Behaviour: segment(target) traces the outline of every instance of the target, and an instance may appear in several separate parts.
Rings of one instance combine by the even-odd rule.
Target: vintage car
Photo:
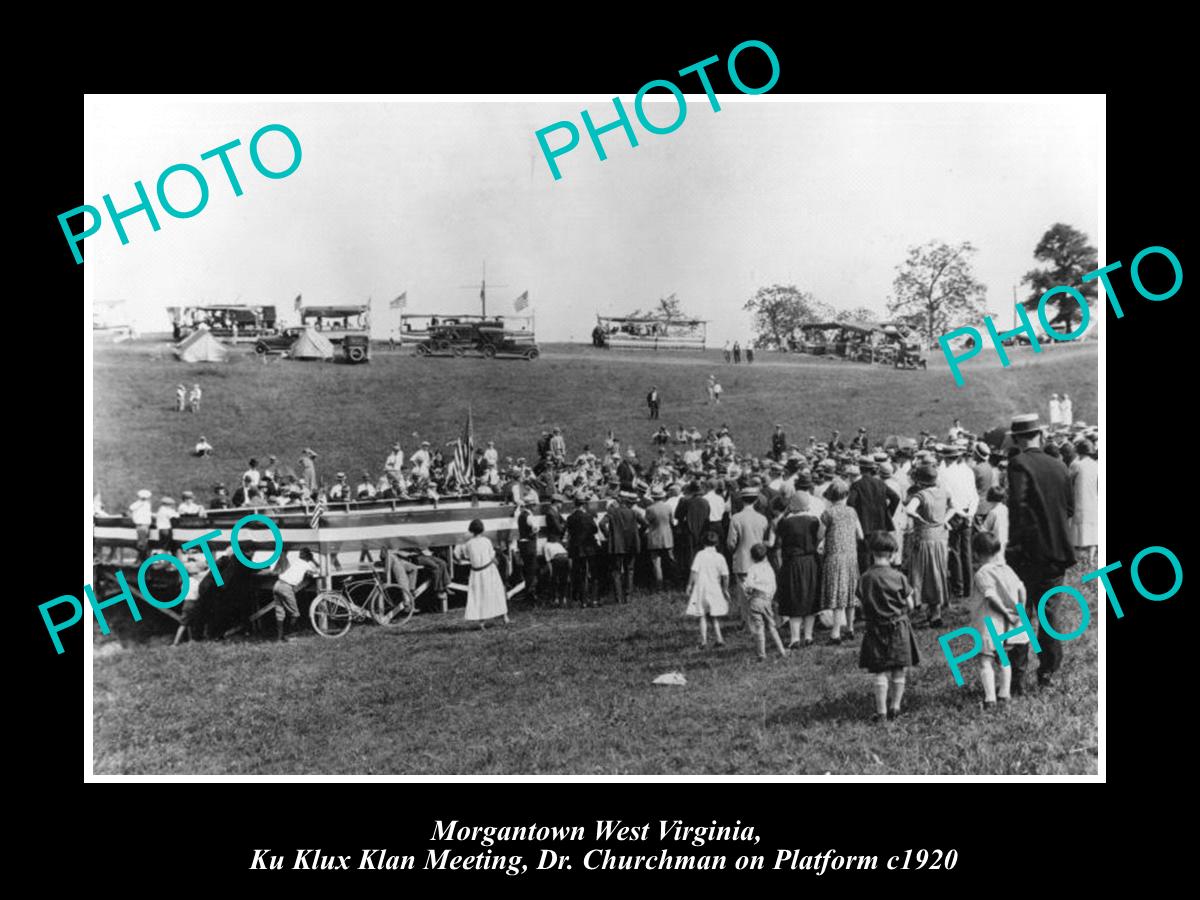
[[[359,363],[370,362],[370,339],[364,335],[346,335],[341,342],[343,356],[346,361],[352,363]]]
[[[302,326],[294,326],[284,329],[276,334],[261,336],[255,342],[255,354],[263,355],[270,353],[286,353],[306,329]]]
[[[501,320],[484,320],[480,321],[443,324],[430,327],[428,337],[416,345],[416,353],[421,356],[450,355],[461,357],[469,355],[490,358],[498,356],[515,356],[531,360],[536,359],[540,353],[532,332],[509,330]]]

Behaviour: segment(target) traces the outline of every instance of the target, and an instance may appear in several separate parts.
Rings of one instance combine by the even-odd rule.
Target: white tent
[[[333,358],[335,354],[334,348],[330,341],[320,332],[310,327],[304,330],[293,344],[289,354],[295,359],[319,359],[328,360]]]
[[[199,362],[222,362],[227,359],[228,351],[206,328],[200,328],[194,332],[174,347],[174,352],[180,361],[192,363]]]

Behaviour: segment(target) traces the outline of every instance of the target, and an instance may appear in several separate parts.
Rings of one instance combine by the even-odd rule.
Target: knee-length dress
[[[465,620],[484,620],[507,615],[507,594],[496,563],[496,551],[490,540],[480,534],[455,548],[455,557],[470,564],[471,572],[468,584],[468,595],[465,616]]]
[[[828,508],[821,516],[825,526],[825,542],[822,572],[822,587],[820,609],[843,609],[853,604],[860,574],[858,569],[857,536],[859,532],[859,519],[855,509],[839,503]]]
[[[937,608],[947,603],[949,597],[948,578],[948,528],[946,524],[950,498],[948,490],[939,484],[919,490],[914,496],[920,501],[916,512],[925,522],[913,519],[911,553],[909,564],[909,576],[915,595],[916,602]]]
[[[860,652],[860,666],[873,674],[920,664],[920,656],[908,615],[906,599],[912,588],[903,574],[889,565],[872,565],[860,579],[859,595],[862,602],[865,625],[863,641]]]
[[[1070,524],[1073,546],[1078,547],[1090,547],[1098,545],[1098,462],[1087,456],[1079,456],[1070,464],[1070,479],[1073,492],[1074,510]]]
[[[793,617],[815,615],[820,601],[821,568],[818,547],[822,528],[820,520],[811,514],[803,513],[785,517],[777,527],[777,536],[781,551],[781,567],[778,577],[778,598],[780,614]]]

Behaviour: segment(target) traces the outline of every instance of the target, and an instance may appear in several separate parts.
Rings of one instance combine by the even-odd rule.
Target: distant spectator
[[[193,455],[197,457],[205,457],[210,455],[213,448],[205,436],[201,435],[194,448]]]

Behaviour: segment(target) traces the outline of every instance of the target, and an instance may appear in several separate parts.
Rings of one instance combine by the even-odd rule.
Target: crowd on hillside
[[[251,460],[232,491],[217,483],[205,505],[188,489],[153,506],[151,491],[141,490],[127,511],[137,529],[141,559],[148,555],[151,526],[168,546],[176,519],[223,509],[318,511],[385,499],[433,502],[450,495],[514,503],[518,538],[512,560],[497,555],[479,526],[455,553],[473,569],[466,617],[481,620],[507,615],[507,585],[525,582],[524,595],[539,604],[599,606],[602,594],[616,603],[630,602],[637,572],[646,587],[685,586],[706,647],[710,626],[717,645],[724,644],[719,622],[735,606],[746,616],[762,658],[768,636],[781,653],[811,645],[818,617],[827,622],[834,645],[856,639],[856,610],[868,619],[861,658],[881,671],[883,696],[902,694],[897,672],[918,661],[907,623],[918,608],[925,624],[937,628],[948,605],[971,596],[978,623],[990,616],[1000,632],[1016,626],[1015,603],[1026,603],[1034,620],[1037,600],[1078,558],[1096,563],[1098,429],[1075,420],[1069,396],[1055,394],[1049,403],[1050,425],[1043,428],[1037,415],[1016,417],[1010,429],[972,435],[956,419],[945,436],[872,438],[862,426],[847,440],[839,432],[794,443],[779,423],[755,451],[738,444],[730,428],[653,427],[641,453],[611,431],[601,447],[571,450],[561,427],[543,430],[530,457],[502,457],[492,441],[476,448],[458,440],[437,448],[425,440],[409,455],[395,442],[377,471],[318,477],[318,453],[306,447],[295,469],[285,469],[274,455]],[[988,700],[1005,700],[1023,688],[1024,655],[1014,644],[1012,666],[1001,667],[998,687],[989,666],[980,670]],[[1061,647],[1045,635],[1038,682],[1048,685],[1061,659]],[[403,583],[416,574],[416,566],[384,552],[382,560]],[[652,421],[658,417],[657,388],[646,397]],[[303,576],[313,565],[292,560],[289,567]],[[787,647],[776,629],[777,615],[787,624]],[[448,573],[439,569],[438,593],[444,596]],[[203,438],[196,455],[212,451]],[[95,514],[107,514],[97,494]]]

